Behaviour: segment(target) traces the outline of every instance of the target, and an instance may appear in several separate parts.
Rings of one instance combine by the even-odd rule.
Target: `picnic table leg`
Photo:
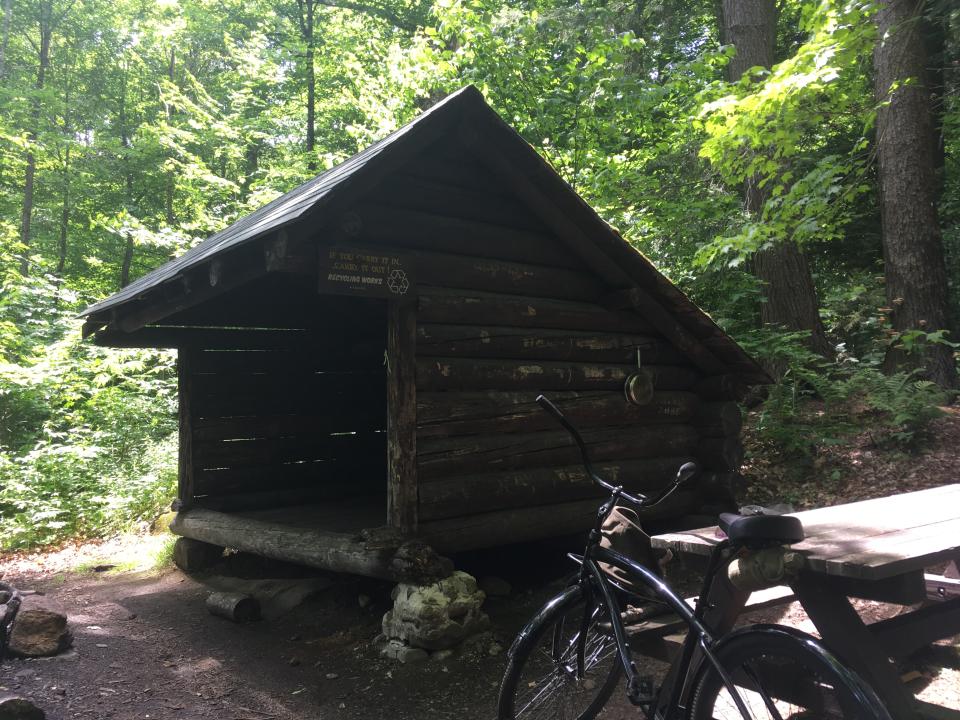
[[[895,720],[909,720],[918,717],[914,700],[911,693],[903,686],[896,668],[845,595],[816,575],[803,573],[794,584],[793,588],[802,606],[818,630],[825,644],[871,685]]]

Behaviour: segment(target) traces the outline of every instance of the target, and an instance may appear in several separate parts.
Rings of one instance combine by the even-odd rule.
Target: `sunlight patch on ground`
[[[167,532],[157,534],[139,533],[124,534],[110,539],[72,543],[56,550],[0,556],[0,572],[20,576],[42,575],[48,576],[66,573],[92,573],[113,575],[123,573],[159,571],[171,564],[173,545],[177,537]]]

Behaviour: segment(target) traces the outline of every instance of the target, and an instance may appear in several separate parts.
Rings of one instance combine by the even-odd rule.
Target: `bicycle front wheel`
[[[716,657],[735,685],[737,692],[755,720],[889,720],[889,715],[871,689],[855,674],[846,668],[810,636],[780,626],[756,626],[736,634],[718,648]],[[743,716],[716,669],[705,659],[696,682],[689,718],[693,720],[742,720]]]
[[[522,633],[515,644],[501,686],[498,704],[498,720],[536,720],[540,719],[591,720],[600,712],[615,688],[622,671],[616,645],[605,610],[588,591],[578,587],[571,587],[544,607]]]

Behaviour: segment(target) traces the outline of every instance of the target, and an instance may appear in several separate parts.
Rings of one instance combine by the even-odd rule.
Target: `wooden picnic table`
[[[960,580],[956,579],[960,555],[960,483],[900,495],[795,513],[803,523],[806,540],[792,547],[806,557],[805,567],[790,584],[797,598],[826,644],[873,686],[895,720],[915,719],[918,707],[900,679],[893,662],[937,640],[960,634]],[[688,555],[706,556],[723,535],[714,527],[654,536],[652,545]],[[912,606],[936,596],[937,600],[880,622],[866,624],[850,602],[851,596]],[[731,627],[751,596],[725,581],[718,591],[726,610],[713,618],[722,632]],[[925,569],[949,561],[945,576],[925,575]],[[709,601],[717,606],[717,597]]]

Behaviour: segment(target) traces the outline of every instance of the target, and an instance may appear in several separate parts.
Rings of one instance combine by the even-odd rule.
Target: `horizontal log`
[[[711,470],[727,472],[738,472],[744,460],[744,451],[743,444],[738,436],[721,438],[702,438],[697,448],[696,455],[701,466],[705,470]]]
[[[417,353],[421,355],[445,357],[506,358],[592,362],[636,363],[638,350],[642,364],[684,364],[684,358],[667,343],[650,336],[609,332],[603,333],[566,330],[422,323],[417,327]]]
[[[353,339],[358,332],[360,336],[375,332],[385,332],[385,315],[382,299],[350,296],[321,295],[317,293],[317,283],[315,275],[316,253],[314,249],[310,273],[301,277],[287,273],[271,273],[266,278],[218,297],[164,320],[163,324],[188,325],[221,328],[266,328],[312,329],[321,342],[328,342],[331,336],[342,336]]]
[[[418,439],[499,432],[515,432],[557,428],[556,421],[536,404],[534,392],[481,391],[477,392],[418,392]],[[686,422],[692,418],[700,401],[697,396],[689,392],[675,391],[656,392],[648,405],[639,406],[626,402],[622,391],[559,391],[548,394],[550,398],[574,424],[581,428],[600,426],[671,424]]]
[[[418,318],[420,323],[434,323],[549,328],[597,332],[606,331],[649,334],[651,326],[636,313],[609,311],[595,304],[499,293],[459,291],[420,287]]]
[[[246,350],[236,349],[222,350],[204,349],[196,354],[192,367],[194,374],[222,374],[239,373],[288,375],[327,372],[355,372],[365,370],[382,376],[384,343],[368,341],[333,346],[328,342],[326,346],[315,345],[310,347],[271,350],[259,349]]]
[[[260,619],[260,606],[257,600],[247,594],[227,592],[214,592],[208,596],[205,603],[208,610],[211,614],[222,617],[238,623],[250,622]]]
[[[420,523],[417,535],[439,552],[448,553],[498,546],[572,534],[589,530],[596,515],[598,506],[597,498],[572,502],[498,511]],[[668,512],[673,516],[683,515],[685,505],[693,499],[685,494],[677,494],[676,499],[646,513],[644,518],[666,517],[660,513]]]
[[[431,152],[422,154],[404,168],[405,172],[416,176],[454,186],[483,191],[495,194],[505,194],[505,189],[501,183],[464,153],[463,148],[453,142],[440,139],[431,148]]]
[[[738,401],[745,396],[748,388],[738,376],[727,374],[707,377],[698,381],[692,389],[704,400],[713,401],[731,400]]]
[[[423,391],[450,390],[481,390],[488,389],[511,390],[610,390],[621,389],[627,376],[637,368],[631,365],[518,361],[486,359],[481,360],[425,357],[417,357],[417,388]],[[697,372],[690,367],[664,366],[645,366],[645,370],[651,373],[655,390],[681,390],[691,387],[698,377]]]
[[[222,496],[235,494],[264,492],[268,490],[280,492],[309,488],[323,499],[352,496],[365,493],[367,488],[384,489],[386,481],[385,451],[381,456],[372,455],[357,457],[331,458],[310,462],[297,462],[264,466],[240,465],[220,468],[195,470],[195,491],[198,496]]]
[[[321,407],[325,413],[334,416],[342,412],[352,416],[351,407],[357,405],[370,408],[385,408],[385,380],[380,372],[336,373],[289,375],[194,375],[193,403],[194,416],[207,417],[245,416],[267,414],[313,414]]]
[[[485,191],[457,187],[407,174],[399,174],[386,180],[378,191],[378,201],[391,206],[436,213],[443,215],[488,223],[496,227],[533,231],[547,233],[547,228],[512,196],[489,193]],[[555,239],[555,255],[566,249]]]
[[[546,498],[551,502],[571,501],[601,496],[605,493],[589,478],[581,465],[563,466],[455,477],[421,483],[419,490],[421,520],[431,520],[503,509],[543,504]],[[642,492],[661,488],[673,479],[679,466],[693,459],[687,456],[597,464],[596,470],[601,476],[613,484],[622,486],[629,491]]]
[[[701,403],[693,419],[693,423],[703,437],[715,437],[738,436],[741,431],[743,422],[741,409],[737,403],[730,401],[725,401]]]
[[[96,333],[93,337],[94,344],[101,346],[131,348],[171,348],[184,347],[232,349],[260,349],[303,348],[313,342],[311,331],[304,329],[278,329],[266,330],[209,328],[200,328],[192,326],[147,326],[131,333],[115,330],[107,330]]]
[[[419,285],[476,290],[570,300],[593,302],[603,293],[604,286],[596,276],[585,272],[547,266],[432,252],[414,251],[408,254],[413,258],[416,277]]]
[[[565,430],[524,433],[502,433],[454,438],[433,438],[418,444],[418,472],[422,479],[477,473],[484,474],[505,469],[558,466],[577,463],[580,459],[579,453]],[[594,460],[620,460],[693,454],[697,446],[698,436],[694,428],[684,425],[643,427],[597,428],[584,430],[582,434]]]
[[[318,372],[307,370],[296,372],[257,374],[243,372],[194,374],[194,391],[198,394],[223,394],[242,393],[251,395],[273,393],[316,393],[322,395],[327,393],[341,395],[352,391],[363,392],[365,388],[385,387],[384,372],[382,366],[373,370],[362,368],[356,369]]]
[[[219,546],[231,548],[278,560],[297,563],[329,571],[355,574],[397,582],[405,579],[393,563],[394,555],[393,549],[368,549],[356,533],[328,532],[199,508],[179,512],[170,528],[175,534]]]
[[[652,323],[656,329],[679,349],[699,368],[706,374],[722,373],[727,365],[722,361],[679,321],[675,313],[665,307],[663,301],[654,297],[641,287],[632,287],[624,290],[618,290],[608,294],[601,302],[607,306],[617,308],[632,307]]]
[[[452,253],[460,255],[579,270],[583,266],[550,235],[527,230],[500,226],[484,222],[414,210],[370,204],[360,204],[351,215],[351,221],[357,225],[356,235],[350,238],[351,242],[364,245],[389,246],[394,249]]]
[[[229,440],[220,442],[213,441],[193,442],[193,464],[196,469],[243,466],[248,464],[260,466],[305,461],[363,456],[368,453],[385,453],[386,433],[366,432],[318,435],[303,435],[288,437]]]
[[[313,504],[329,500],[338,500],[361,496],[374,496],[383,492],[382,480],[376,487],[359,486],[355,483],[344,482],[337,485],[325,485],[283,489],[273,489],[250,492],[202,496],[195,499],[196,506],[214,510],[233,512]]]
[[[345,405],[333,413],[327,412],[322,415],[292,414],[236,416],[230,417],[196,417],[193,422],[194,440],[198,442],[299,436],[328,435],[335,432],[369,432],[384,429],[386,422],[384,408],[364,405]]]

